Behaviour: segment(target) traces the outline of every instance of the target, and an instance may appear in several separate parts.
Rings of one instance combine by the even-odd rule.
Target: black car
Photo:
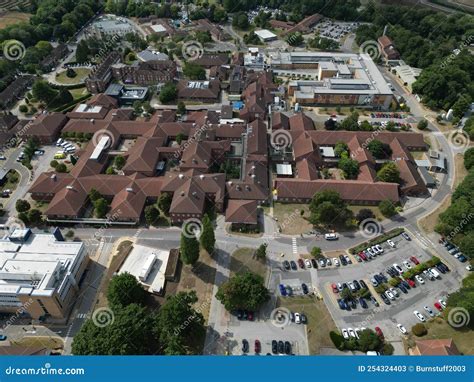
[[[404,285],[400,283],[398,286],[399,289],[405,294],[409,293],[408,292]]]
[[[283,354],[285,349],[284,346],[284,342],[280,340],[279,342],[278,340],[278,353]]]
[[[361,304],[362,308],[367,309],[368,307],[368,306],[364,298],[361,297],[359,300],[360,304]]]
[[[347,283],[343,283],[342,285],[343,289],[349,288],[348,287]]]
[[[399,283],[402,285],[408,290],[411,289],[410,285],[404,280],[403,280]]]
[[[382,282],[387,282],[388,280],[386,276],[382,273],[379,273],[380,278],[381,276]]]
[[[441,264],[442,263],[438,264],[437,263],[436,267],[439,271],[440,272],[444,274],[446,273],[445,269],[444,268]]]
[[[373,302],[374,306],[378,307],[379,305],[378,301],[372,296],[370,297],[372,304]]]
[[[243,310],[238,309],[236,313],[238,320],[242,320],[243,318]]]
[[[301,323],[304,324],[308,323],[307,322],[307,318],[306,315],[302,313],[303,314],[300,314]]]
[[[303,292],[305,295],[309,293],[309,290],[306,284],[304,283],[302,283],[302,286],[301,284]]]
[[[295,261],[290,261],[290,266],[292,270],[297,270],[297,266]]]
[[[339,256],[339,257],[342,265],[345,266],[347,265],[347,261],[345,257],[342,255]]]
[[[368,289],[367,285],[364,280],[360,280],[359,282],[360,286],[364,289]]]
[[[242,342],[242,352],[244,353],[248,353],[249,349],[249,344],[247,340],[245,339],[243,339]]]
[[[290,353],[291,355],[291,345],[289,341],[285,341],[284,345],[285,349],[285,354],[289,355]]]
[[[339,306],[341,310],[345,310],[346,308],[344,301],[342,299],[338,299],[337,301]]]
[[[243,320],[247,320],[248,318],[248,312],[245,310],[243,310],[242,318]]]
[[[352,309],[356,309],[357,305],[356,306],[356,301],[352,299],[350,300],[349,301]]]
[[[361,288],[361,286],[357,280],[353,280],[353,284],[356,289],[356,290],[360,290]]]
[[[390,305],[391,304],[389,299],[385,296],[385,293],[382,293],[381,296],[382,299],[386,305]]]
[[[283,265],[285,270],[290,270],[290,265],[289,261],[285,260],[284,262],[283,260]]]
[[[318,264],[316,260],[315,259],[311,259],[311,261],[313,268],[318,269]]]
[[[272,340],[272,352],[273,354],[277,354],[278,352],[278,345],[276,340]]]

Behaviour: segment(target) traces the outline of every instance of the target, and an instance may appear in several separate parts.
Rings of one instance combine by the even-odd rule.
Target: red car
[[[254,319],[254,315],[252,311],[248,311],[247,315],[247,319],[250,321],[253,321]]]
[[[300,267],[300,268],[304,269],[305,267],[303,259],[299,258],[301,259],[298,259],[298,263]]]
[[[375,327],[375,331],[378,336],[382,339],[384,338],[384,337],[383,333],[379,327]]]
[[[435,302],[434,305],[436,308],[437,309],[441,312],[443,309],[443,308],[439,302]]]
[[[418,259],[414,256],[411,256],[410,259],[415,265],[418,265],[420,263]]]
[[[261,351],[261,344],[259,340],[255,340],[254,348],[255,352],[256,353],[260,353]]]
[[[367,261],[367,258],[364,252],[362,250],[358,255],[363,259],[361,260]]]
[[[410,279],[405,280],[407,281],[407,282],[410,286],[411,287],[413,288],[417,286],[416,285],[414,281]]]
[[[334,293],[338,293],[339,291],[336,284],[332,283],[334,284],[331,284],[332,289]]]

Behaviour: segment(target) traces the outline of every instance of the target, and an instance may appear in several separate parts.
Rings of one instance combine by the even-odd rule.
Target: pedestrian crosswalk
[[[88,318],[88,313],[78,313],[77,316],[78,319],[84,319]]]
[[[293,254],[296,255],[298,254],[298,252],[296,238],[292,238],[292,246]]]

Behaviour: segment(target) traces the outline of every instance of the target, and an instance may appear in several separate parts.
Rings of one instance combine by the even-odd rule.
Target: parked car
[[[301,322],[301,315],[298,313],[294,313],[294,319],[296,320],[294,320],[296,324],[300,324]]]
[[[380,254],[384,253],[384,250],[380,244],[375,245],[374,248],[378,251],[376,252]]]
[[[411,279],[407,279],[406,281],[409,285],[412,289],[413,288],[416,287],[416,283],[412,280]]]
[[[402,232],[401,236],[408,241],[411,241],[411,239],[409,235],[405,232]]]
[[[279,342],[278,340],[278,353],[283,354],[284,354],[285,349],[284,346],[284,342],[280,340]]]
[[[285,354],[289,355],[290,353],[291,355],[291,345],[289,341],[285,341],[284,346],[285,344]]]
[[[341,283],[337,283],[337,287],[339,292],[341,292],[343,289],[343,287]]]
[[[416,317],[422,322],[425,322],[426,320],[424,316],[419,312],[415,310],[414,312],[413,312]]]
[[[374,277],[370,279],[371,282],[374,287],[377,287],[378,285],[378,283]]]
[[[254,350],[256,354],[259,354],[261,351],[261,344],[259,340],[257,339],[256,338],[254,345]]]
[[[359,254],[359,255],[363,261],[367,261],[368,260],[364,252],[365,251],[361,251]]]
[[[303,259],[302,260],[301,258],[297,260],[298,262],[299,267],[302,269],[306,268],[305,267],[305,265]]]
[[[368,306],[364,298],[360,297],[359,299],[360,305],[361,303],[362,308],[367,309],[368,307]]]
[[[342,331],[342,334],[343,338],[347,340],[349,339],[349,334],[348,330],[344,328],[345,329],[342,329],[341,333]]]
[[[424,306],[424,310],[432,317],[434,317],[434,313],[432,309],[430,307],[426,306]]]
[[[315,259],[311,259],[311,263],[313,267],[313,268],[318,269],[318,265],[316,260]]]
[[[328,233],[324,235],[324,238],[327,240],[337,240],[338,238],[338,237],[337,233]]]
[[[362,289],[368,289],[367,285],[364,280],[359,280],[359,283]]]
[[[393,301],[394,299],[395,301],[395,296],[393,294],[390,290],[386,290],[385,293],[385,294],[389,299]]]
[[[379,305],[378,301],[376,300],[374,296],[372,296],[370,297],[372,304],[373,302],[374,306],[378,307]]]
[[[308,259],[304,260],[304,261],[306,268],[312,268],[311,261]]]
[[[403,325],[399,324],[397,324],[397,328],[399,329],[402,334],[406,334],[408,333],[406,329]]]
[[[327,258],[326,260],[326,264],[327,266],[331,266],[332,264],[332,262],[330,258]]]
[[[419,265],[420,263],[418,259],[414,256],[411,256],[410,259],[415,265]]]
[[[303,292],[305,295],[309,293],[309,290],[306,284],[304,283],[301,284]]]
[[[398,288],[405,294],[409,293],[408,292],[407,288],[401,283],[398,286]]]
[[[347,329],[350,337],[357,338],[355,333],[353,329],[351,328],[349,328]]]
[[[319,265],[322,267],[326,267],[326,262],[322,259],[319,260]]]
[[[305,314],[301,313],[301,323],[303,324],[307,324],[307,318]]]
[[[339,258],[341,262],[342,265],[345,266],[347,265],[347,262],[344,256],[342,255],[340,255]]]
[[[442,277],[441,276],[439,272],[433,267],[434,268],[430,268],[429,271],[433,276],[433,277],[438,278]]]
[[[445,300],[441,299],[438,300],[438,302],[443,306],[441,307],[446,308],[447,305]]]
[[[358,281],[357,280],[353,280],[353,282],[352,282],[356,289],[356,290],[360,290],[361,288],[361,287]]]
[[[435,302],[434,304],[435,308],[441,312],[442,310],[443,312],[443,308],[439,302]]]
[[[375,327],[375,331],[378,336],[382,339],[384,338],[384,335],[381,329],[379,328],[381,327]]]
[[[248,353],[249,349],[249,344],[247,340],[245,339],[243,339],[242,342],[242,352],[244,353]]]
[[[390,247],[395,248],[395,244],[392,240],[388,239],[387,242],[387,243]]]
[[[344,256],[347,263],[348,264],[352,264],[352,262],[349,256],[347,255]]]
[[[291,266],[290,268],[290,262],[286,260],[283,262],[283,266],[285,270],[290,270]]]
[[[395,263],[394,262],[393,266],[397,271],[400,275],[404,273],[403,269],[397,264]]]
[[[279,284],[280,295],[281,294],[283,296],[287,296],[287,291],[284,285],[283,284]]]
[[[421,284],[424,284],[425,282],[423,278],[419,275],[415,275],[415,279]]]
[[[333,258],[333,259],[332,261],[335,266],[338,267],[340,266],[340,263],[338,259],[337,258]]]
[[[337,285],[333,283],[334,284],[331,284],[332,289],[334,293],[339,293],[339,291]]]
[[[409,262],[405,260],[404,262],[403,260],[403,264],[407,269],[408,270],[412,269],[412,267]]]
[[[0,155],[0,160],[6,160],[6,157],[4,155]]]
[[[399,297],[399,294],[397,290],[393,287],[392,288],[391,286],[390,291],[395,297]]]
[[[290,261],[290,266],[292,270],[297,270],[297,266],[295,261],[291,260],[293,261]]]
[[[278,352],[278,345],[276,340],[272,340],[272,352],[273,354],[277,354]]]
[[[383,301],[386,305],[390,305],[391,303],[390,304],[390,299],[386,297],[388,296],[385,295],[385,293],[383,293],[380,295]]]

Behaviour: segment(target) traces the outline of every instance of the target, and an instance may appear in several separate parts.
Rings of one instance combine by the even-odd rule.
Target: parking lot
[[[355,30],[361,23],[341,22],[337,22],[329,20],[322,20],[314,29],[319,32],[320,36],[337,41],[339,41],[348,34]]]
[[[417,310],[429,319],[428,313],[424,310],[424,306],[430,307],[434,313],[440,312],[433,305],[439,298],[444,298],[458,287],[458,276],[455,270],[440,275],[440,278],[432,281],[426,278],[423,285],[417,283],[416,287],[408,290],[406,294],[398,290],[399,296],[392,301],[390,305],[386,305],[375,291],[370,281],[374,274],[382,272],[390,280],[386,270],[395,263],[403,267],[403,262],[409,260],[410,256],[415,256],[421,263],[429,260],[432,256],[418,245],[416,240],[408,241],[399,236],[392,239],[397,247],[391,248],[386,242],[382,246],[385,252],[366,262],[356,263],[343,267],[319,269],[317,276],[313,278],[313,283],[321,293],[332,316],[339,328],[356,328],[367,327],[372,329],[376,326],[380,327],[388,340],[399,340],[402,335],[396,326],[399,322],[408,330],[419,321],[413,312]],[[368,308],[364,309],[358,303],[356,308],[349,311],[340,309],[337,300],[340,296],[332,291],[331,284],[349,282],[355,280],[364,280],[372,294],[378,300],[379,308],[369,301]]]

